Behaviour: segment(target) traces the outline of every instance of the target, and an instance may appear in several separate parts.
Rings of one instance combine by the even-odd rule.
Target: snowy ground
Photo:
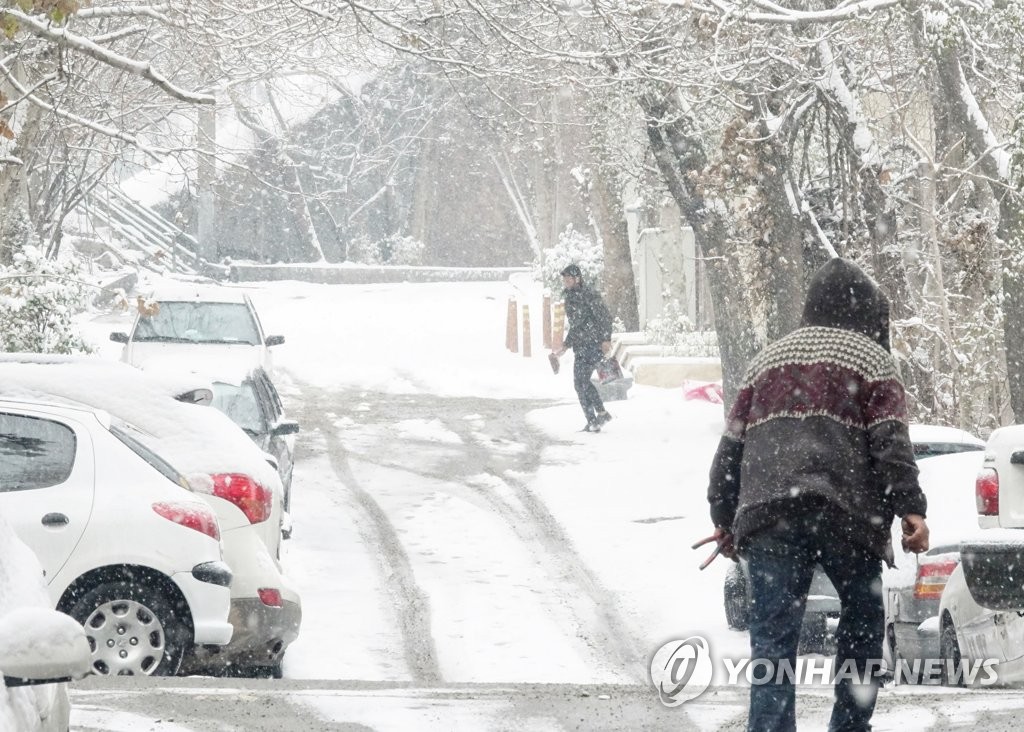
[[[615,420],[599,435],[577,432],[583,422],[572,391],[570,362],[554,377],[538,347],[530,360],[503,349],[508,284],[328,285],[282,282],[245,288],[254,296],[268,333],[283,333],[288,341],[275,351],[279,382],[289,414],[301,421],[293,493],[294,538],[286,543],[285,565],[303,595],[303,633],[286,655],[285,676],[301,688],[302,680],[345,680],[435,688],[462,684],[576,684],[597,694],[601,685],[632,689],[620,728],[636,728],[647,713],[677,712],[667,719],[697,729],[733,728],[743,718],[743,690],[725,690],[679,710],[661,710],[654,692],[644,687],[650,655],[667,640],[696,634],[708,638],[717,655],[746,657],[747,637],[728,629],[721,609],[725,559],[701,573],[696,567],[707,553],[688,546],[711,532],[704,498],[707,470],[722,427],[721,406],[684,401],[679,391],[635,386],[628,401],[608,404]],[[930,690],[920,692],[921,703],[880,704],[877,729],[954,729],[975,723],[975,697]],[[409,729],[409,698],[394,706],[358,695],[288,697],[321,717],[384,729]],[[460,725],[428,700],[411,706],[424,712],[424,728],[503,728],[504,706],[485,693]],[[827,691],[802,690],[804,729],[823,729],[827,722]],[[74,722],[80,729],[102,729],[103,714],[113,713],[80,688]],[[118,357],[119,346],[104,340],[109,330],[128,329],[127,315],[96,318],[88,327],[103,356]],[[1002,709],[1024,709],[1020,695],[1004,693],[996,706]],[[558,729],[528,713],[517,727]],[[615,730],[615,717],[590,726]]]

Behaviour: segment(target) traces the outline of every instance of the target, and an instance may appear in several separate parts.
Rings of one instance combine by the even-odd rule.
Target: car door
[[[90,518],[93,506],[95,470],[92,441],[85,426],[72,420],[28,411],[0,409],[0,510],[19,536],[36,554],[43,568],[48,583],[57,575],[77,546]]]
[[[294,435],[281,435],[275,434],[275,429],[284,419],[282,403],[276,389],[265,373],[261,369],[253,372],[253,383],[257,393],[259,401],[267,419],[269,435],[268,447],[264,448],[278,460],[279,472],[283,483],[287,489],[292,471],[294,439]]]

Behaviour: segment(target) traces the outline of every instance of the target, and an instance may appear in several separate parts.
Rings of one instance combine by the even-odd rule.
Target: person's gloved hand
[[[901,524],[902,532],[902,546],[904,551],[919,554],[928,550],[929,546],[929,530],[924,517],[918,514],[908,514],[903,517]]]
[[[735,561],[737,560],[737,557],[733,534],[724,528],[717,527],[714,532],[713,536],[720,547],[720,553],[724,556]]]

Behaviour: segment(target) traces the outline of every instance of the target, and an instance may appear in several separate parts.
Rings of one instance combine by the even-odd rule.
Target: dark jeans
[[[597,414],[605,411],[603,403],[595,385],[591,382],[591,377],[597,365],[601,359],[601,355],[583,351],[574,353],[574,385],[583,411],[588,423],[594,421]]]
[[[835,669],[838,674],[848,658],[856,663],[859,678],[863,678],[868,659],[881,659],[884,634],[884,611],[881,584],[881,559],[831,531],[821,512],[813,511],[779,523],[749,537],[743,552],[748,564],[753,602],[750,621],[751,661],[763,658],[777,665],[782,660],[795,661],[807,596],[815,565],[819,562],[837,590],[841,603],[841,614],[836,636],[837,650]],[[748,732],[788,732],[796,729],[795,686],[783,673],[780,683],[751,686]],[[829,732],[869,731],[879,685],[876,678],[867,686],[837,677]]]

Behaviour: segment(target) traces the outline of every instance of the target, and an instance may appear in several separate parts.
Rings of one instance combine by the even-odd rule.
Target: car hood
[[[125,349],[122,359],[132,365],[145,370],[169,372],[194,372],[210,378],[234,377],[239,374],[244,374],[258,365],[269,366],[265,361],[268,353],[263,346],[244,344],[209,344],[142,342],[132,342]]]

